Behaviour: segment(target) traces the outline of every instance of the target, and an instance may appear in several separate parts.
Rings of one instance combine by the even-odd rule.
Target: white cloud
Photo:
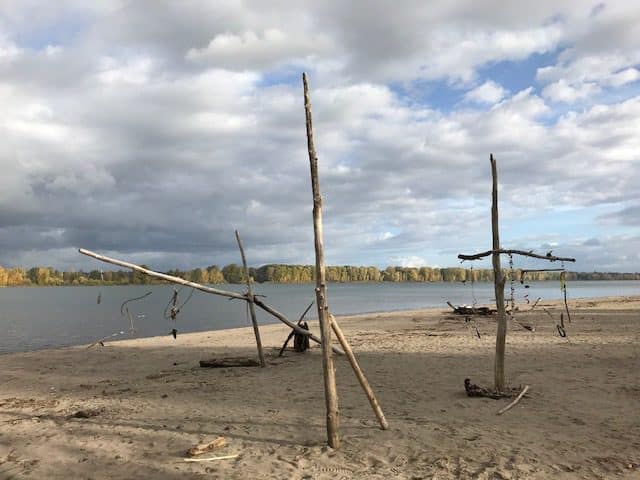
[[[100,61],[97,76],[100,82],[109,85],[124,85],[128,84],[135,85],[142,85],[147,84],[150,80],[153,68],[153,59],[146,57],[138,58],[126,61],[121,61],[112,57],[103,57]]]
[[[309,36],[301,34],[293,36],[277,28],[269,28],[258,34],[252,31],[247,31],[241,34],[223,33],[216,35],[205,48],[190,48],[186,54],[186,59],[193,62],[233,68],[249,69],[253,70],[277,65],[282,62],[293,62],[297,59],[329,52],[332,43],[326,36],[314,33]]]
[[[0,62],[6,62],[10,61],[18,56],[21,52],[20,48],[19,48],[0,33]]]
[[[483,104],[495,104],[504,98],[507,92],[503,87],[495,82],[488,80],[481,85],[467,92],[464,97],[465,101]]]
[[[420,74],[429,78],[447,78],[464,83],[471,82],[475,77],[475,73],[477,68],[488,63],[509,60],[522,60],[534,53],[544,53],[554,49],[562,38],[563,32],[559,25],[553,24],[532,29],[492,31],[488,30],[470,31],[466,28],[450,30],[445,27],[436,29],[432,34],[430,39],[431,47],[428,52],[428,60],[422,64]]]
[[[568,84],[566,80],[561,79],[556,82],[546,86],[542,93],[544,97],[549,99],[554,102],[559,102],[572,103],[578,100],[586,99],[600,92],[601,88],[596,83],[583,83],[579,84],[575,87]]]
[[[406,257],[391,257],[389,264],[391,265],[405,267],[420,267],[428,265],[425,259],[419,256],[408,256]]]
[[[561,54],[556,65],[539,69],[537,73],[537,79],[542,82],[562,81],[567,84],[580,86],[586,83],[593,83],[606,86],[614,86],[618,87],[638,79],[638,70],[632,66],[640,61],[640,53],[630,52],[624,55],[616,53],[606,54],[597,54],[584,56],[574,49],[568,49]]]
[[[547,85],[548,98],[553,101],[570,103],[613,88],[621,88],[640,79],[640,73],[636,67],[640,62],[640,51],[637,47],[638,41],[636,27],[640,19],[640,10],[630,2],[608,2],[601,4],[586,15],[578,9],[566,22],[566,47],[559,55],[556,64],[540,68],[537,73],[538,81]]]
[[[627,68],[625,69],[613,74],[609,77],[608,82],[611,86],[618,87],[622,86],[626,84],[634,82],[640,79],[640,71],[636,68]]]

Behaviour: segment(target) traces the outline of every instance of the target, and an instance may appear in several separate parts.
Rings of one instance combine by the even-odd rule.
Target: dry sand
[[[531,384],[530,394],[502,417],[495,413],[510,401],[466,397],[463,386],[464,378],[488,386],[492,384],[495,319],[477,319],[482,338],[475,338],[461,320],[443,309],[366,315],[340,320],[389,420],[390,430],[381,431],[366,399],[344,357],[336,360],[341,416],[342,447],[336,452],[326,447],[320,347],[301,354],[290,351],[281,359],[276,354],[288,332],[286,326],[272,325],[261,328],[268,358],[268,368],[202,369],[197,361],[214,356],[254,355],[251,329],[240,329],[116,342],[90,349],[79,347],[0,356],[0,478],[64,479],[307,478],[398,478],[402,479],[443,478],[525,479],[534,478],[640,478],[640,297],[574,301],[568,341],[557,336],[553,322],[542,310],[534,314],[538,331],[534,334],[510,324],[507,342],[507,380],[513,386]],[[234,459],[200,463],[182,463],[185,451],[194,444],[224,435],[228,446],[205,455],[239,455]],[[89,418],[69,418],[80,409],[98,414]],[[556,303],[550,310],[559,318],[560,307]]]

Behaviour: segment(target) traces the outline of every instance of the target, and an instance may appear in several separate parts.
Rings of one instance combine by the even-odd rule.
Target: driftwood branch
[[[363,389],[378,420],[382,429],[387,430],[389,426],[384,414],[371,387],[354,354],[351,347],[339,326],[335,318],[332,314],[329,314],[332,329],[344,350],[348,360],[360,384]]]
[[[504,364],[505,358],[505,347],[507,324],[504,297],[504,292],[505,278],[501,269],[500,254],[499,225],[498,188],[498,182],[496,161],[491,153],[490,159],[492,178],[492,205],[491,209],[492,231],[492,264],[494,272],[494,289],[496,300],[496,307],[498,316],[496,338],[496,352],[494,370],[495,389],[498,393],[504,390],[505,382]]]
[[[265,368],[265,363],[260,333],[256,317],[254,301],[251,286],[251,279],[249,275],[249,271],[243,246],[238,230],[235,230],[235,234],[238,246],[240,251],[243,268],[247,286],[247,301],[250,314],[259,357],[260,365]]]
[[[464,261],[478,260],[491,255],[495,252],[499,254],[518,255],[550,261],[552,262],[557,261],[576,262],[575,258],[565,257],[558,257],[550,254],[544,255],[536,254],[531,251],[527,251],[510,249],[494,249],[474,254],[459,254],[458,258]]]
[[[255,360],[250,358],[236,357],[229,357],[225,358],[214,358],[206,360],[199,360],[200,367],[205,368],[223,368],[246,367],[254,367],[261,366],[261,364]]]
[[[338,431],[339,418],[338,401],[336,386],[336,379],[332,356],[331,343],[331,330],[327,304],[325,270],[323,242],[322,201],[320,191],[318,171],[318,161],[314,144],[312,121],[311,105],[306,72],[302,76],[303,86],[306,132],[310,169],[313,200],[313,218],[315,255],[316,301],[322,341],[322,351],[326,414],[326,423],[328,442],[329,446],[335,449],[339,449],[340,441]]]
[[[184,458],[182,461],[187,463],[192,462],[206,462],[224,460],[237,458],[240,455],[236,454],[235,455],[231,455],[215,457],[201,458]]]
[[[215,449],[221,448],[227,445],[225,437],[217,437],[212,441],[198,444],[188,449],[186,453],[187,456],[191,457],[207,453]]]
[[[454,313],[458,315],[481,315],[486,316],[493,315],[497,311],[488,307],[471,307],[463,305],[458,306],[454,306],[450,301],[447,301],[448,306],[453,309]]]
[[[135,264],[105,256],[82,248],[80,248],[78,253],[94,258],[103,262],[121,266],[147,275],[153,277],[162,279],[169,282],[187,286],[204,292],[241,300],[247,300],[245,295],[218,289],[193,282],[177,277],[165,274],[148,269]]]
[[[523,397],[526,394],[530,387],[529,385],[526,385],[517,397],[508,405],[502,409],[497,412],[498,415],[501,415],[506,412],[517,404]]]
[[[547,269],[522,269],[520,270],[522,275],[524,275],[528,273],[541,272],[562,272],[566,270],[562,268],[549,268]]]
[[[204,292],[234,299],[248,301],[247,295],[245,295],[218,289],[203,285],[176,277],[151,270],[135,264],[115,259],[81,248],[78,253],[94,258],[103,262],[112,264],[138,271],[149,276],[162,279],[169,282],[187,286]],[[323,342],[309,331],[298,326],[272,307],[253,296],[254,304],[275,317],[300,334],[309,336],[310,339],[319,344]],[[344,354],[341,350],[333,346],[333,351],[339,354]]]

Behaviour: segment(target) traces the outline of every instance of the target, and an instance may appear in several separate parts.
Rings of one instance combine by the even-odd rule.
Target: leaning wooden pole
[[[251,283],[251,279],[249,275],[249,271],[243,246],[238,230],[235,230],[235,234],[240,252],[247,285],[247,301],[250,313],[253,328],[256,341],[259,359],[261,367],[265,367],[265,363],[262,344],[258,325],[256,317],[254,301],[254,297],[252,293]]]
[[[318,163],[313,138],[311,107],[306,73],[302,73],[305,111],[307,142],[310,164],[313,201],[313,217],[316,261],[315,266],[316,290],[316,302],[321,334],[326,413],[326,420],[328,443],[333,449],[338,449],[340,445],[338,429],[339,421],[338,399],[336,387],[335,371],[332,359],[330,322],[326,294],[326,286],[323,241],[322,208],[322,202],[319,185],[318,174]]]
[[[80,248],[79,253],[96,259],[103,262],[124,267],[144,274],[152,277],[161,279],[169,282],[186,286],[208,293],[235,299],[247,301],[247,297],[245,295],[218,289],[193,282],[177,277],[154,271],[139,265],[105,256],[85,249]],[[269,305],[254,297],[254,303],[259,307],[279,320],[300,334],[308,336],[311,340],[321,345],[322,341],[308,330],[302,328],[289,320],[281,313]],[[336,347],[332,347],[333,351],[338,354],[344,354],[341,350]]]
[[[494,287],[498,317],[498,321],[496,339],[496,351],[494,372],[495,390],[501,393],[505,388],[505,372],[504,368],[507,321],[504,300],[504,292],[505,278],[501,270],[500,253],[499,226],[498,199],[498,183],[496,161],[491,153],[490,158],[492,177],[492,207],[491,211],[493,247],[492,260],[494,275]]]
[[[345,352],[347,358],[353,369],[356,376],[368,399],[382,429],[384,430],[388,429],[388,423],[377,399],[352,350],[351,347],[338,324],[334,316],[330,314],[331,325],[332,329]]]

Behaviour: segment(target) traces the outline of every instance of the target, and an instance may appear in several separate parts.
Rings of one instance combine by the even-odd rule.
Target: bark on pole
[[[328,443],[331,448],[338,449],[340,445],[338,429],[339,421],[338,399],[336,388],[335,372],[332,355],[331,344],[331,329],[326,294],[326,286],[323,242],[322,205],[318,177],[318,163],[314,145],[310,99],[308,89],[307,74],[303,73],[304,106],[305,110],[307,142],[310,164],[313,199],[313,217],[316,261],[315,266],[316,288],[316,302],[321,334],[326,413],[326,420]]]
[[[251,281],[247,264],[244,249],[239,234],[238,230],[235,230],[235,235],[241,255],[242,262],[247,285],[247,300],[251,318],[253,328],[256,341],[259,359],[261,367],[265,368],[265,363],[261,339],[255,311],[254,299],[251,287]]]
[[[507,323],[504,301],[504,291],[505,279],[501,270],[500,253],[499,226],[498,201],[498,183],[496,161],[491,153],[490,158],[492,177],[492,232],[493,244],[492,261],[494,273],[494,286],[498,319],[496,339],[496,351],[494,372],[495,384],[495,390],[499,392],[504,391],[505,385],[505,374],[504,370],[505,350],[505,346]]]

